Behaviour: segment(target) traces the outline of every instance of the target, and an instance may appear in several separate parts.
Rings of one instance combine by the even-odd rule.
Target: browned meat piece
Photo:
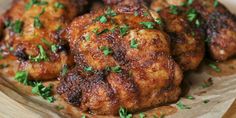
[[[189,70],[193,70],[197,68],[203,59],[205,52],[204,38],[205,39],[204,33],[204,29],[200,27],[199,29],[200,25],[195,23],[201,22],[200,21],[200,17],[197,12],[193,9],[189,9],[182,7],[173,6],[169,7],[165,6],[167,7],[161,9],[158,13],[154,12],[152,12],[152,16],[156,19],[159,24],[163,26],[164,30],[165,31],[169,34],[171,41],[171,48],[173,57],[182,68],[182,69],[186,71]],[[153,1],[156,2],[158,1]]]
[[[223,61],[235,55],[236,55],[236,21],[235,16],[231,14],[229,10],[228,10],[221,4],[215,0],[195,0],[195,1],[191,7],[195,8],[198,12],[202,15],[206,22],[207,39],[208,43],[209,51],[213,58],[220,61]]]
[[[41,80],[56,79],[64,65],[70,65],[73,63],[73,59],[69,52],[69,44],[65,40],[60,38],[59,35],[62,29],[76,16],[83,11],[86,1],[86,0],[29,0],[20,0],[14,2],[12,7],[5,13],[4,18],[4,22],[8,22],[4,34],[4,42],[11,48],[13,53],[20,61],[19,70],[23,70],[28,71],[31,78],[29,79]]]
[[[75,61],[77,66],[65,76],[60,78],[60,83],[57,89],[58,93],[68,102],[73,105],[78,106],[81,110],[96,114],[110,114],[117,115],[118,111],[121,106],[126,108],[131,112],[139,111],[151,107],[158,106],[178,100],[181,91],[179,86],[182,79],[182,73],[180,68],[171,57],[169,40],[167,35],[159,29],[157,24],[155,24],[153,18],[149,15],[148,10],[138,4],[130,6],[122,4],[95,11],[91,13],[75,19],[63,34],[65,38],[68,38],[72,51],[75,55]]]
[[[183,5],[186,1],[187,0],[152,0],[152,2],[150,8],[155,11],[160,11],[160,10],[170,6],[172,5],[179,6]]]

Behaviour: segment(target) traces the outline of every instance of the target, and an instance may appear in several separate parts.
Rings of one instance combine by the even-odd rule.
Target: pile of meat
[[[144,1],[138,0],[104,0],[102,5],[98,4],[92,5],[94,1],[80,0],[20,0],[13,3],[13,5],[0,19],[1,42],[0,43],[0,64],[9,63],[9,60],[19,62],[14,66],[19,71],[27,71],[31,80],[49,80],[57,78],[60,82],[57,88],[57,92],[70,104],[76,106],[83,111],[95,114],[110,115],[117,115],[120,107],[124,107],[131,112],[135,112],[173,102],[178,101],[181,91],[180,85],[182,81],[184,72],[196,69],[202,61],[205,55],[211,55],[212,59],[219,61],[224,61],[236,55],[236,21],[235,16],[228,11],[225,7],[216,0],[148,0]],[[65,67],[69,69],[67,73],[60,74]]]

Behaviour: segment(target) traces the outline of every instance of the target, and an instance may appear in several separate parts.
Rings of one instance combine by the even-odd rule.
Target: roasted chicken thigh
[[[87,3],[86,0],[20,0],[14,2],[11,8],[4,14],[3,19],[5,24],[5,28],[3,36],[3,44],[11,49],[11,53],[18,58],[19,62],[19,67],[15,67],[22,71],[26,71],[30,74],[30,79],[41,80],[56,79],[62,69],[66,65],[70,65],[73,63],[73,59],[69,51],[69,44],[65,40],[60,38],[59,35],[62,29],[76,16],[81,13]]]
[[[65,31],[62,35],[65,39],[69,40],[72,52],[75,56],[76,67],[69,71],[69,73],[65,76],[60,77],[60,83],[57,89],[58,93],[68,102],[73,105],[78,106],[81,110],[96,114],[108,115],[117,115],[120,107],[124,107],[131,112],[139,111],[144,109],[169,103],[178,100],[181,91],[179,86],[182,80],[182,71],[172,58],[171,54],[169,38],[158,26],[148,12],[148,10],[137,1],[128,1],[128,0],[117,5],[107,7],[76,18],[72,23]]]

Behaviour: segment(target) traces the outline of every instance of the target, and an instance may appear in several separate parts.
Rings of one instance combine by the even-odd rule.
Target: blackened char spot
[[[14,53],[15,56],[22,60],[27,61],[29,59],[27,54],[25,53],[25,49],[23,48],[17,48],[15,52]]]

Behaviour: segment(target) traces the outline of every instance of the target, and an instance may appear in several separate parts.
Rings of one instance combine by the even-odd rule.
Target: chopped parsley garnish
[[[140,113],[139,116],[139,118],[145,118],[146,115],[144,113]]]
[[[133,38],[130,43],[130,48],[138,48],[138,45],[137,40]]]
[[[32,93],[40,96],[44,99],[51,103],[55,101],[55,99],[52,95],[51,97],[51,93],[52,85],[50,85],[47,87],[44,86],[41,82],[37,82],[33,88],[32,89]]]
[[[37,16],[35,17],[34,18],[34,27],[39,29],[43,26],[41,22],[39,17]]]
[[[34,5],[47,5],[49,3],[43,0],[30,0],[29,3],[28,2],[25,6],[25,9],[28,10]]]
[[[51,45],[51,51],[54,53],[56,53],[58,49],[58,46],[56,44],[52,44],[54,45]]]
[[[190,95],[189,95],[185,97],[190,100],[194,100],[196,98]]]
[[[10,27],[11,25],[11,21],[9,20],[5,20],[4,23],[5,28],[6,27]]]
[[[55,44],[53,44],[45,39],[46,38],[42,38],[41,41],[47,45],[49,47],[50,47],[52,52],[55,53],[57,52],[58,48],[59,47]]]
[[[40,52],[38,56],[34,57],[31,57],[30,55],[29,59],[34,62],[48,61],[49,60],[45,51],[42,46],[43,45],[38,45],[39,51]]]
[[[44,14],[45,10],[45,9],[44,7],[40,14],[34,17],[34,27],[40,29],[43,25],[40,19],[40,16]]]
[[[97,33],[99,29],[100,28],[96,28],[92,30],[92,32],[97,34]]]
[[[117,15],[115,11],[113,11],[109,6],[105,13],[107,16],[113,17]]]
[[[157,8],[156,12],[159,13],[162,9],[163,8]]]
[[[187,17],[190,22],[194,21],[197,17],[197,13],[195,9],[191,8],[193,9],[189,9],[187,12]]]
[[[177,15],[179,12],[178,7],[174,5],[171,5],[170,8],[170,13],[173,14]]]
[[[29,85],[33,87],[32,89],[32,93],[38,95],[47,100],[51,103],[52,102],[55,100],[53,96],[51,96],[51,93],[52,85],[51,85],[47,87],[46,87],[40,82],[38,82],[28,81],[28,78],[29,76],[27,71],[18,71],[15,76],[14,79],[19,82],[25,85]]]
[[[201,24],[199,20],[197,19],[195,22],[196,26],[199,27],[200,27]]]
[[[116,73],[120,73],[122,71],[120,66],[114,66],[116,67],[111,67],[111,71]]]
[[[187,0],[187,5],[191,5],[194,1],[195,0]]]
[[[83,114],[81,118],[86,118],[86,115]]]
[[[91,67],[86,67],[85,66],[84,71],[89,72],[93,71],[93,68]]]
[[[120,107],[119,112],[119,114],[120,118],[132,118],[132,114],[128,113],[126,109],[122,107]]]
[[[203,103],[207,104],[208,102],[209,104],[210,100],[204,100]]]
[[[219,4],[218,0],[214,0],[214,4],[213,2],[214,7],[217,7]]]
[[[102,50],[104,55],[107,56],[110,54],[114,53],[113,52],[110,48],[106,46],[102,46],[100,49]]]
[[[105,16],[101,16],[99,20],[101,23],[106,23],[107,22],[107,18]]]
[[[21,33],[23,24],[23,22],[19,20],[16,20],[11,26],[11,27],[13,31],[13,32],[17,33]]]
[[[96,33],[96,35],[100,35],[104,33],[109,32],[109,29],[104,29],[101,31]]]
[[[0,69],[3,69],[9,67],[9,65],[7,64],[0,64]]]
[[[129,26],[127,25],[123,25],[125,26],[120,26],[119,31],[120,29],[120,34],[121,36],[125,36],[127,33],[129,29]]]
[[[51,46],[53,44],[45,39],[47,38],[43,38],[40,40],[48,46]]]
[[[19,82],[25,85],[28,85],[28,72],[24,71],[18,71],[15,76],[14,79]]]
[[[85,37],[84,35],[86,41],[89,41],[91,36],[90,35],[88,32],[86,35],[85,33]]]
[[[64,4],[63,4],[59,2],[55,2],[54,5],[55,8],[60,9],[64,9],[65,8]]]
[[[150,22],[140,22],[139,24],[143,26],[145,28],[149,29],[153,29],[155,24],[156,23]]]
[[[208,64],[208,66],[212,68],[215,72],[221,72],[221,70],[216,64],[212,63]]]
[[[185,109],[190,109],[192,108],[188,106],[183,104],[180,100],[179,102],[176,103],[177,107],[182,110]]]
[[[144,11],[143,16],[148,16],[149,15],[146,11],[145,13]]]
[[[57,108],[55,109],[59,111],[65,108],[63,107],[65,106],[60,105],[58,105],[54,108]]]
[[[134,14],[134,16],[138,16],[139,15],[138,11],[135,11]]]
[[[158,25],[162,25],[163,23],[161,18],[156,18],[155,21]]]
[[[66,65],[64,65],[62,69],[60,74],[61,76],[65,76],[68,72],[68,66]]]

